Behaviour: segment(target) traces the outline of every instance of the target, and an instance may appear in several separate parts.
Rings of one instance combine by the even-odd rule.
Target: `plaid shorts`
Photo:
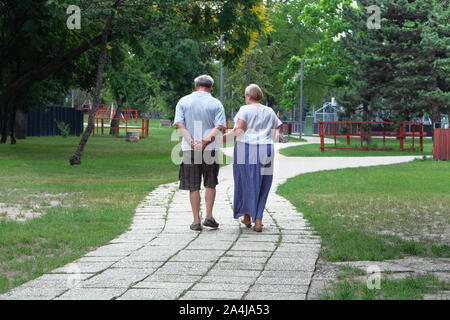
[[[215,189],[218,184],[218,177],[220,165],[216,153],[213,149],[212,151],[197,152],[191,151],[183,151],[183,160],[181,164],[179,172],[180,190],[199,191],[201,188],[202,176],[204,181],[204,187],[207,188]]]

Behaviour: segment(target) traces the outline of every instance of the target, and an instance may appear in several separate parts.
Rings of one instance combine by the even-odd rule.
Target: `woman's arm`
[[[279,127],[275,129],[272,129],[271,132],[271,137],[272,141],[275,141],[273,142],[278,143],[280,140],[280,127]]]
[[[202,150],[204,150],[210,143],[214,142],[219,134],[224,132],[225,131],[225,127],[221,126],[218,126],[211,130],[211,131],[206,137],[199,141],[199,144],[200,142],[202,146]]]
[[[247,128],[247,124],[244,120],[240,119],[237,120],[237,121],[234,129],[225,135],[223,137],[223,141],[224,145],[226,142],[234,140],[234,138],[238,137],[242,135],[246,132]]]

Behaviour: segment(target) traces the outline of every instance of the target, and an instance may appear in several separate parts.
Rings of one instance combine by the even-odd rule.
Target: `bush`
[[[62,122],[57,122],[57,126],[61,133],[61,135],[63,138],[67,138],[69,136],[70,132],[70,125],[65,123],[61,121]]]

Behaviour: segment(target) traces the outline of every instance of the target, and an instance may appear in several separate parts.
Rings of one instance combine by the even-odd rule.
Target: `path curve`
[[[277,152],[274,182],[268,201],[264,220],[265,228],[262,234],[255,233],[233,219],[232,206],[233,188],[232,165],[221,169],[215,212],[215,216],[220,224],[220,230],[205,229],[201,234],[188,230],[192,218],[187,191],[179,191],[176,183],[161,186],[149,194],[136,210],[134,221],[129,230],[105,246],[101,247],[72,263],[14,289],[10,292],[0,296],[0,300],[24,299],[28,300],[75,299],[101,300],[105,299],[132,300],[218,299],[249,300],[304,300],[307,296],[318,257],[321,243],[320,237],[290,202],[275,193],[278,186],[291,177],[310,172],[355,167],[385,165],[412,161],[416,157],[304,158],[286,158]],[[302,144],[278,144],[276,149]],[[317,143],[317,138],[307,138],[309,143]],[[230,154],[233,150],[225,149],[225,153]],[[202,213],[206,211],[202,203]]]

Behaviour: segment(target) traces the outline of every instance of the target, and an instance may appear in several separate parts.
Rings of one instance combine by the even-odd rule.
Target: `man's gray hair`
[[[195,82],[195,86],[201,87],[212,88],[214,84],[214,80],[211,76],[207,75],[200,75],[202,76],[197,77],[194,82]]]

